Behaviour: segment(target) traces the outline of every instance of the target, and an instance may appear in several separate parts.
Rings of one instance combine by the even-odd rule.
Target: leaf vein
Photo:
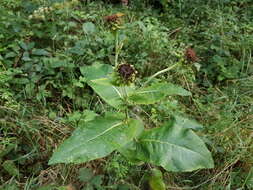
[[[200,154],[202,153],[192,151],[191,149],[185,148],[185,147],[174,144],[167,142],[157,140],[153,139],[142,139],[139,141],[148,142],[154,142],[162,144],[166,144],[171,146],[175,146],[181,148],[182,149],[186,149],[188,151],[201,155],[201,157],[204,157],[204,155]]]

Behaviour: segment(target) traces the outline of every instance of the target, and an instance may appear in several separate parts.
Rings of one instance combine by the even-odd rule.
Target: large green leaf
[[[112,66],[104,64],[93,64],[95,65],[81,67],[81,72],[86,79],[89,86],[107,103],[115,108],[120,109],[123,104],[123,100],[126,95],[127,94],[135,89],[132,87],[117,87],[111,84],[111,79],[109,78],[111,73],[113,69]]]
[[[98,79],[92,80],[88,82],[88,85],[91,86],[94,91],[107,103],[115,108],[121,108],[123,104],[123,100],[126,95],[127,92],[127,94],[132,91],[133,91],[133,88],[129,87],[117,87],[112,85],[109,78],[102,78]]]
[[[202,125],[198,123],[194,120],[191,120],[185,117],[178,115],[174,115],[175,120],[176,124],[182,127],[192,129],[198,130],[196,129],[202,129],[203,127]]]
[[[142,87],[130,95],[128,99],[135,104],[152,104],[160,101],[164,98],[169,95],[176,95],[187,96],[191,95],[191,93],[184,89],[178,86],[168,83],[154,83],[150,86],[146,87]]]
[[[98,64],[94,64],[90,66],[84,66],[80,68],[80,70],[82,74],[88,81],[96,79],[108,77],[107,76],[113,71],[113,67],[111,65],[105,64],[100,64],[96,63]]]
[[[114,116],[110,115],[103,117],[100,116],[95,118],[94,120],[88,122],[84,125],[75,130],[72,136],[63,143],[56,151],[53,155],[48,164],[63,163],[80,163],[92,160],[103,157],[109,154],[113,151],[123,146],[129,142],[139,134],[143,127],[140,121],[132,119],[125,121],[124,122],[123,118],[115,113]]]
[[[165,169],[169,171],[181,172],[184,171],[191,171],[202,168],[213,168],[213,162],[211,154],[206,147],[203,141],[190,129],[181,126],[174,122],[173,126],[169,125],[164,126],[159,128],[155,128],[144,132],[135,143],[132,142],[127,145],[123,154],[131,159],[132,161],[134,157],[136,161],[141,160],[152,164],[161,166]]]

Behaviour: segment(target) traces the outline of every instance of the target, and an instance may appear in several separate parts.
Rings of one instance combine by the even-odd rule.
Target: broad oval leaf
[[[105,64],[94,64],[90,66],[84,66],[80,68],[81,73],[88,81],[96,79],[103,78],[107,77],[113,70],[113,67],[111,65]]]
[[[203,126],[194,120],[189,119],[185,117],[178,115],[174,115],[174,117],[176,124],[180,126],[185,128],[192,129],[196,130],[204,128],[203,127]]]
[[[181,87],[177,86],[173,84],[167,83],[153,83],[151,86],[147,87],[142,87],[138,89],[131,94],[128,99],[133,103],[136,104],[153,104],[160,101],[164,98],[169,95],[176,95],[187,96],[191,95],[191,93]]]
[[[92,80],[88,82],[88,84],[104,101],[115,108],[120,109],[123,105],[123,100],[126,95],[125,93],[128,93],[134,90],[133,89],[132,87],[117,87],[112,85],[109,78],[102,78],[100,79]]]
[[[175,122],[173,126],[167,125],[159,128],[155,128],[144,132],[137,141],[128,144],[127,147],[128,149],[123,154],[128,157],[129,155],[132,160],[134,156],[136,160],[141,160],[152,164],[161,166],[168,171],[180,172],[187,171],[191,171],[202,168],[211,168],[214,166],[213,161],[211,154],[206,147],[203,141],[190,129],[185,128],[180,126]]]
[[[138,135],[143,127],[140,121],[131,119],[124,121],[122,117],[116,114],[113,116],[109,115],[105,117],[100,116],[82,126],[75,130],[72,136],[65,141],[60,146],[53,155],[48,164],[65,163],[81,163],[99,158],[106,156],[115,150],[123,146],[129,142]]]
[[[117,87],[111,84],[111,80],[109,77],[113,69],[112,66],[104,64],[95,64],[91,66],[87,66],[80,68],[81,72],[86,79],[89,86],[107,103],[113,107],[119,109],[122,107],[123,103],[123,98],[127,95],[124,93],[129,93],[133,91],[134,87]]]

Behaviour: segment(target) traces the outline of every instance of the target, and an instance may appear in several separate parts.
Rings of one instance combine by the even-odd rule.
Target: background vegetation
[[[204,130],[198,132],[214,156],[215,168],[188,173],[175,173],[163,172],[163,179],[168,189],[211,189],[216,190],[253,189],[253,131],[253,66],[252,61],[253,39],[253,2],[249,0],[214,0],[210,1],[196,0],[172,0],[167,4],[157,1],[129,1],[129,6],[122,6],[120,2],[100,1],[20,0],[1,0],[0,5],[0,182],[0,189],[7,190],[23,189],[27,190],[40,189],[110,189],[146,189],[146,177],[150,171],[150,166],[145,164],[138,166],[126,161],[124,157],[115,152],[106,158],[79,165],[62,165],[48,166],[48,161],[56,147],[69,135],[82,120],[87,120],[97,114],[111,109],[86,84],[79,68],[96,63],[114,64],[115,40],[111,27],[104,17],[123,12],[120,37],[123,42],[119,60],[134,65],[138,71],[137,85],[151,75],[176,63],[179,65],[168,72],[158,76],[159,80],[175,83],[192,92],[192,96],[188,98],[173,98],[170,102],[151,106],[145,108],[147,124],[158,123],[169,117],[171,112],[185,113],[205,126]],[[190,57],[185,52],[190,48],[196,52],[196,56]]]

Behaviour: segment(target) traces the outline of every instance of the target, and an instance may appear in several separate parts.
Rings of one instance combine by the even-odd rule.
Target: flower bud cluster
[[[122,20],[121,18],[125,15],[122,13],[117,13],[112,15],[106,16],[105,15],[104,20],[108,23],[109,23],[112,29],[113,30],[117,30],[122,28]]]
[[[136,78],[137,72],[134,66],[126,63],[123,63],[119,65],[114,69],[113,76],[113,78],[112,83],[116,86],[127,86],[134,82]]]
[[[77,5],[79,2],[79,0],[70,0],[72,1],[67,1],[60,3],[55,3],[50,7],[41,7],[34,11],[32,15],[29,16],[29,19],[46,20],[47,16],[54,10],[61,10],[66,8],[70,8]]]
[[[44,20],[45,20],[47,15],[52,11],[53,11],[53,8],[51,7],[41,7],[39,8],[33,12],[34,13],[27,18],[31,19]]]
[[[72,0],[70,1],[65,1],[61,3],[54,3],[53,6],[55,9],[59,9],[70,8],[77,5],[79,2],[79,0]]]

